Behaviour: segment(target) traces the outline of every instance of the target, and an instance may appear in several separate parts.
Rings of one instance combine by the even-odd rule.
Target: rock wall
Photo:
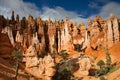
[[[62,50],[67,50],[69,53],[76,50],[74,49],[77,48],[73,45],[79,45],[80,48],[79,48],[81,52],[85,52],[90,49],[93,50],[100,50],[100,49],[108,47],[109,48],[116,44],[120,41],[120,27],[119,25],[120,23],[118,18],[112,14],[111,14],[109,19],[105,20],[103,20],[100,16],[96,16],[93,21],[89,18],[88,21],[88,26],[87,28],[83,22],[79,25],[77,27],[76,22],[70,22],[67,16],[65,20],[52,22],[49,17],[49,19],[45,21],[41,20],[40,16],[36,19],[35,19],[30,15],[27,21],[25,17],[22,18],[22,20],[19,20],[19,15],[16,16],[16,21],[14,18],[14,10],[12,13],[12,19],[10,20],[6,19],[2,16],[1,15],[0,20],[1,26],[0,24],[1,33],[8,33],[9,38],[14,48],[17,42],[22,44],[20,45],[24,48],[22,49],[25,50],[30,46],[35,44],[39,44],[39,48],[36,46],[38,53],[42,51],[49,52],[47,53],[51,53],[54,51],[59,52]],[[54,49],[53,46],[56,46]]]
[[[107,39],[108,43],[107,42],[108,46],[108,47],[112,47],[112,46],[120,41],[119,38],[120,40],[119,36],[120,38],[119,34],[120,36],[119,30],[119,26],[120,28],[119,24],[117,16],[116,18],[113,14],[110,14],[110,20],[109,18],[107,22],[108,28],[107,34],[108,32],[107,37],[108,35]]]

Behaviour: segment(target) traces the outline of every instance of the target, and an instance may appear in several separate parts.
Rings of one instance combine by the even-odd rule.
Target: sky
[[[20,18],[24,17],[24,15],[27,19],[29,15],[31,15],[35,18],[39,16],[44,20],[46,20],[50,17],[53,21],[58,20],[66,19],[65,18],[66,16],[69,17],[70,21],[76,21],[78,25],[79,24],[82,22],[86,22],[84,23],[87,24],[87,20],[89,16],[92,19],[97,15],[102,17],[104,19],[109,18],[109,14],[112,13],[118,17],[120,18],[120,0],[0,0],[0,15],[4,15],[4,17],[9,18],[11,18],[11,14],[13,9],[15,13],[16,14],[14,15],[19,14]]]

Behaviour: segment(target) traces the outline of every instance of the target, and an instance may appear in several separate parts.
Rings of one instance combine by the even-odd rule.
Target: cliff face
[[[14,19],[14,12],[12,13],[12,17],[10,20],[6,19],[2,16],[0,16],[0,33],[5,34],[7,34],[11,44],[14,48],[19,43],[20,43],[21,49],[25,52],[28,48],[28,47],[32,45],[35,46],[37,53],[40,53],[41,51],[45,51],[46,53],[59,52],[62,50],[67,50],[68,53],[71,54],[78,52],[86,53],[86,54],[95,56],[97,55],[92,53],[96,53],[101,50],[105,49],[110,48],[115,44],[119,43],[120,41],[120,21],[117,17],[112,14],[111,14],[109,19],[105,20],[103,20],[100,16],[96,16],[93,20],[88,19],[88,26],[87,28],[83,22],[79,25],[77,27],[76,22],[70,22],[67,16],[65,20],[52,22],[50,19],[45,21],[41,20],[40,16],[36,19],[35,19],[30,15],[27,20],[24,16],[21,21],[20,19],[19,21],[19,15],[16,16],[16,19]],[[1,45],[0,45],[1,48],[3,46]],[[3,37],[5,37],[4,35]],[[2,41],[1,42],[2,44]]]

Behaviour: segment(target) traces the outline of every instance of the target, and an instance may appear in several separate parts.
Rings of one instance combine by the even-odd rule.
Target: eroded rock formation
[[[20,43],[23,51],[23,53],[25,57],[23,60],[26,64],[26,69],[30,71],[34,71],[35,73],[37,76],[45,74],[44,75],[49,80],[51,79],[51,76],[53,76],[55,71],[52,67],[54,66],[54,64],[53,60],[49,54],[54,52],[58,53],[62,50],[66,50],[70,56],[74,54],[78,54],[78,53],[82,52],[85,54],[86,54],[98,57],[98,52],[99,52],[108,48],[109,49],[116,44],[118,44],[120,41],[120,19],[115,16],[116,15],[111,14],[109,18],[105,20],[100,17],[101,16],[96,16],[93,21],[89,18],[88,21],[88,28],[82,21],[80,25],[76,25],[76,22],[71,22],[68,18],[67,16],[65,20],[57,21],[53,22],[50,18],[48,20],[44,21],[39,17],[36,19],[35,19],[30,15],[27,20],[24,16],[21,21],[19,18],[19,15],[16,16],[16,20],[15,21],[14,14],[14,10],[12,13],[11,19],[5,19],[4,16],[0,16],[0,35],[5,34],[7,35],[9,39],[12,46],[13,48],[18,43]],[[43,58],[43,59],[38,57],[41,52],[48,54],[49,55]],[[80,61],[80,65],[81,67],[85,65],[87,65],[81,62],[83,62],[84,61]],[[83,60],[88,62],[87,64],[89,64],[89,61],[88,59]],[[0,47],[4,45],[0,45],[0,46]],[[89,67],[90,66],[88,66],[87,71]],[[82,70],[82,69],[83,68],[79,69]],[[38,71],[38,72],[35,71],[39,70]],[[49,74],[47,73],[50,72]]]
[[[81,75],[89,75],[89,70],[96,64],[93,63],[93,59],[91,57],[85,55],[81,56],[79,59],[78,57],[78,62],[77,62],[79,65],[79,69],[75,72],[74,73],[75,76],[78,77]],[[78,74],[79,74],[79,75],[78,76]]]
[[[54,61],[50,55],[49,54],[43,58],[39,58],[37,57],[37,53],[35,47],[34,46],[30,46],[23,55],[24,57],[23,58],[23,62],[25,62],[25,64],[26,68],[24,69],[29,70],[29,73],[36,76],[36,77],[41,78],[44,80],[52,80],[52,76],[54,75],[56,70],[55,69],[55,65]]]

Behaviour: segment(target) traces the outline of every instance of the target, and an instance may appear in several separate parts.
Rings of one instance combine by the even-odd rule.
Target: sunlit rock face
[[[108,46],[109,47],[111,47],[113,44],[113,36],[112,23],[110,19],[107,21],[108,29],[107,34]],[[108,39],[109,39],[109,40],[108,41]]]
[[[40,17],[37,18],[37,23],[38,31],[37,31],[39,43],[40,43],[40,50],[45,50],[45,41],[44,28],[42,20],[41,21]]]
[[[91,66],[95,66],[94,65],[92,58],[93,57],[91,57],[84,55],[78,58],[78,62],[77,62],[79,66],[78,70],[75,71],[74,74],[77,78],[78,77],[81,75],[89,75],[89,70],[93,67]]]
[[[119,38],[120,40],[119,36],[120,38],[119,34],[120,36],[119,31],[119,26],[120,28],[118,21],[117,17],[116,17],[112,14],[110,14],[110,18],[107,23],[108,27],[108,29],[107,34],[108,32],[107,36],[108,44],[107,42],[108,46],[108,47],[112,47],[112,46],[120,41]]]
[[[88,29],[88,30],[90,34],[90,44],[93,49],[97,48],[99,40],[98,42],[99,38],[98,38],[100,34],[102,31],[101,25],[100,25],[99,21],[100,17],[98,16],[97,16],[93,19],[95,20],[91,23],[93,24],[89,26]]]
[[[51,54],[54,50],[53,46],[56,45],[56,37],[55,39],[56,35],[56,28],[54,23],[53,25],[53,23],[50,19],[49,17],[48,24],[48,30],[49,42],[49,46],[51,47],[49,47]]]
[[[1,32],[2,33],[7,34],[12,45],[15,46],[14,37],[13,39],[12,29],[8,26],[4,28],[3,28]]]
[[[118,19],[113,15],[111,15],[110,18],[111,19],[103,20],[98,16],[96,16],[93,22],[91,21],[89,20],[91,19],[88,20],[89,24],[88,30],[90,35],[90,46],[94,49],[99,49],[99,47],[103,47],[104,48],[108,47],[109,48],[113,46],[115,44],[119,42],[119,26]]]
[[[36,77],[44,79],[45,77],[45,80],[52,80],[52,76],[54,75],[56,70],[54,69],[55,65],[54,61],[50,55],[48,55],[43,58],[39,58],[37,57],[37,53],[34,46],[30,46],[23,55],[24,57],[23,58],[23,62],[25,62],[25,67],[26,65],[25,69],[31,74],[36,76]]]
[[[66,19],[64,23],[60,23],[63,25],[60,27],[59,26],[58,37],[58,52],[60,52],[62,50],[66,50],[68,53],[69,55],[74,49],[73,45],[73,41],[72,34],[70,32],[70,26],[71,22],[69,21],[67,17],[66,18]]]
[[[19,33],[19,32],[18,30],[16,36],[15,41],[21,44],[22,46],[23,44],[23,35]]]
[[[62,49],[67,50],[68,50],[68,47],[70,44],[71,37],[68,31],[68,23],[65,23],[63,28],[58,34],[59,38],[58,36],[58,48],[59,50],[57,51],[64,50]],[[59,36],[59,34],[60,34],[60,35]]]

